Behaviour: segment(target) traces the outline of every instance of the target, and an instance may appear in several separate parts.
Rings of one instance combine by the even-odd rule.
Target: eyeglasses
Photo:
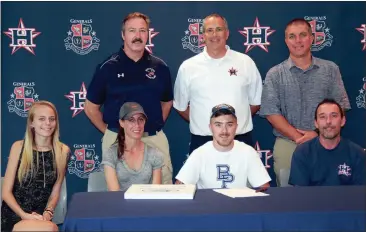
[[[209,28],[205,30],[205,33],[212,34],[215,32],[218,33],[225,31],[227,29],[224,27],[218,27],[214,28]]]

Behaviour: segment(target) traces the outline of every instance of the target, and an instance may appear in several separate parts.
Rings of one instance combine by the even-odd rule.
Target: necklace
[[[45,188],[46,187],[45,178],[45,165],[44,156],[44,152],[42,151],[40,151],[42,156],[43,166],[43,172],[44,182],[43,187]],[[39,147],[43,147],[43,148],[47,147],[48,149],[48,146],[38,146],[37,144],[37,150],[39,150]]]
[[[44,155],[43,150],[42,152],[43,165],[43,169],[44,183],[44,188],[46,187],[45,184],[46,186],[45,181],[45,168]]]

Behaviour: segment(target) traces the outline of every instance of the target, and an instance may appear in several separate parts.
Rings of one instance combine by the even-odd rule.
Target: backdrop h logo
[[[226,165],[222,165],[218,164],[217,167],[217,179],[218,181],[222,181],[222,185],[221,188],[227,188],[227,183],[231,183],[235,180],[235,176],[234,175],[230,173],[230,166]]]
[[[68,95],[65,95],[66,99],[67,98],[73,103],[71,107],[70,106],[70,110],[73,110],[73,114],[72,117],[74,117],[78,114],[84,110],[84,106],[87,93],[84,82],[83,81],[80,91],[70,91]]]
[[[251,27],[245,27],[244,26],[243,31],[238,31],[247,38],[246,43],[245,41],[244,46],[247,46],[245,53],[249,52],[250,50],[256,46],[260,47],[262,49],[267,52],[268,52],[268,48],[266,47],[270,45],[268,41],[268,36],[269,36],[275,32],[275,30],[271,30],[269,26],[261,26],[257,17],[256,19],[253,26]]]
[[[159,34],[159,32],[155,32],[154,29],[155,28],[149,28],[149,33],[148,38],[149,38],[145,47],[146,50],[151,54],[153,53],[152,49],[154,46],[153,42],[152,41],[152,40],[155,36]]]
[[[11,44],[9,45],[12,49],[12,53],[10,54],[12,55],[18,50],[21,48],[25,49],[34,55],[35,55],[33,48],[37,46],[36,45],[33,40],[33,39],[37,37],[42,32],[36,32],[36,28],[26,28],[24,24],[22,19],[20,18],[19,24],[17,28],[9,28],[8,31],[4,32],[4,34],[11,38]]]

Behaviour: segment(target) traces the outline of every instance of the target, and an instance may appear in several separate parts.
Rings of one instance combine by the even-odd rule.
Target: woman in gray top
[[[161,184],[161,169],[163,165],[163,156],[159,150],[146,144],[141,141],[144,132],[144,128],[147,117],[142,107],[138,103],[132,102],[126,102],[121,108],[119,114],[119,121],[120,127],[116,143],[112,144],[108,149],[103,151],[103,159],[102,164],[104,169],[107,186],[109,191],[125,191],[133,184]]]

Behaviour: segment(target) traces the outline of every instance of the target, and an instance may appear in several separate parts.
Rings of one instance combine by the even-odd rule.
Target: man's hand
[[[185,184],[181,182],[182,181],[176,180],[175,184],[177,185],[181,184]]]
[[[263,192],[267,191],[270,186],[269,183],[267,183],[263,185],[256,189],[255,192]]]
[[[303,135],[303,136],[295,140],[296,144],[301,144],[314,138],[318,136],[318,134],[314,131],[306,131],[298,129],[296,129],[297,131]]]

